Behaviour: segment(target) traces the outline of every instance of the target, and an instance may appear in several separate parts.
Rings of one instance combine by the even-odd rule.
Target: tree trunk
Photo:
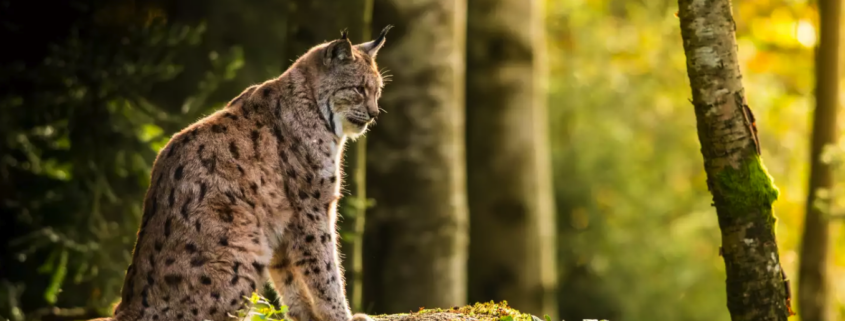
[[[367,180],[368,193],[376,202],[368,213],[364,247],[365,310],[383,313],[415,311],[420,307],[445,307],[464,304],[466,297],[467,225],[464,161],[464,64],[465,2],[457,0],[375,0],[373,19],[375,26],[395,25],[378,59],[379,66],[391,70],[393,81],[386,86],[380,104],[384,111],[368,135]]]
[[[347,259],[349,268],[347,274],[347,292],[351,307],[355,312],[363,309],[362,303],[363,297],[363,239],[366,223],[366,212],[370,204],[366,191],[366,135],[359,137],[351,146],[348,158],[354,160],[346,163],[351,167],[351,189],[354,195],[347,204],[351,204],[351,212],[355,213],[351,215],[352,223],[346,225],[352,227],[351,251],[344,251],[347,255]],[[362,0],[362,32],[360,44],[376,38],[370,36],[373,30],[372,21],[373,0]]]
[[[760,158],[760,148],[753,115],[745,100],[737,57],[734,20],[732,16],[730,0],[679,0],[679,15],[688,72],[697,122],[698,134],[706,172],[708,186],[713,196],[722,236],[722,252],[726,267],[727,303],[733,321],[756,320],[786,320],[790,314],[787,287],[782,273],[775,235],[775,221],[771,204],[777,199],[778,193]]]
[[[832,209],[829,194],[833,187],[833,180],[831,164],[822,161],[821,156],[825,147],[836,143],[837,131],[838,88],[839,66],[838,61],[840,0],[819,0],[820,28],[820,39],[816,52],[816,106],[813,119],[813,133],[811,145],[811,171],[808,189],[806,216],[800,257],[798,303],[802,321],[821,321],[832,320],[828,300],[828,285],[829,281],[827,267],[829,243],[829,226],[828,219]]]
[[[468,0],[467,55],[467,158],[468,198],[470,211],[469,298],[470,302],[507,301],[511,306],[536,315],[557,315],[556,291],[557,287],[555,248],[555,213],[551,177],[550,153],[547,138],[544,14],[541,0]]]

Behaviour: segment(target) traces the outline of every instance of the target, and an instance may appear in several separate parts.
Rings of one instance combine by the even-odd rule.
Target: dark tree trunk
[[[382,313],[415,311],[421,307],[447,307],[464,304],[466,297],[467,221],[464,163],[464,64],[465,2],[457,0],[375,0],[373,18],[374,26],[395,25],[377,59],[380,67],[389,69],[394,79],[384,89],[380,104],[384,111],[368,135],[367,179],[369,196],[376,200],[368,213],[364,247],[365,310]]]
[[[469,298],[470,302],[507,301],[512,307],[537,315],[557,315],[556,293],[557,287],[555,248],[555,215],[551,176],[550,156],[547,135],[544,27],[542,0],[468,0],[467,52],[467,156],[468,198],[470,211]]]
[[[778,193],[760,158],[760,148],[753,115],[745,100],[737,56],[734,21],[732,16],[730,0],[679,0],[679,15],[688,72],[697,122],[698,134],[709,186],[716,209],[722,237],[722,252],[726,267],[727,304],[733,321],[756,320],[787,320],[789,315],[788,298],[775,237],[775,221],[771,204],[777,199]]]
[[[823,321],[832,320],[828,299],[829,292],[828,285],[829,281],[827,267],[829,243],[829,216],[832,210],[830,197],[824,195],[823,190],[830,191],[833,187],[833,180],[831,164],[822,161],[821,156],[825,147],[836,143],[837,131],[838,88],[839,66],[838,60],[840,7],[840,0],[819,0],[820,27],[820,39],[816,52],[816,106],[813,119],[813,133],[811,145],[811,172],[809,181],[806,214],[800,257],[798,301],[802,321]]]
[[[347,147],[347,163],[350,169],[348,178],[350,190],[353,194],[347,202],[349,220],[342,226],[353,233],[346,234],[352,236],[344,242],[348,249],[343,251],[347,258],[344,262],[346,269],[347,291],[351,308],[355,311],[362,311],[363,289],[363,236],[366,224],[366,212],[370,204],[366,191],[366,135],[360,137]],[[371,35],[373,29],[372,20],[373,0],[358,0],[361,2],[362,32],[359,43],[363,43],[375,39]]]

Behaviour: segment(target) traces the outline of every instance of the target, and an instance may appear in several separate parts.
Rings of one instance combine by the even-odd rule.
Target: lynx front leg
[[[336,237],[334,229],[321,224],[308,226],[303,229],[289,233],[290,255],[293,264],[292,271],[297,275],[301,275],[304,284],[313,301],[314,311],[322,321],[347,321],[353,319],[345,293],[340,264],[337,253]],[[356,315],[354,320],[370,320],[366,316]]]
[[[274,252],[270,267],[270,273],[273,285],[282,298],[282,301],[288,308],[286,319],[297,321],[302,321],[319,320],[314,316],[313,303],[310,297],[307,293],[301,277],[292,268],[292,262],[287,254],[288,248],[288,244],[283,244]]]

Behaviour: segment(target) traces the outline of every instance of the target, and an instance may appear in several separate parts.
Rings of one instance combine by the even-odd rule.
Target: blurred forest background
[[[719,227],[705,180],[679,26],[675,0],[455,0],[451,1],[359,0],[181,0],[75,0],[50,2],[0,0],[0,28],[5,48],[0,54],[0,320],[70,320],[109,314],[117,299],[135,240],[152,160],[174,132],[219,108],[249,85],[279,76],[307,48],[335,37],[346,27],[355,43],[368,40],[387,24],[396,25],[377,61],[393,75],[381,101],[384,112],[366,139],[347,145],[345,195],[340,210],[349,296],[356,311],[387,313],[505,299],[515,308],[560,319],[603,318],[613,320],[728,320]],[[795,294],[807,190],[812,113],[814,106],[814,50],[818,36],[818,8],[809,0],[748,0],[734,2],[739,57],[748,101],[756,116],[764,161],[781,195],[774,205],[781,258]],[[835,319],[845,319],[845,230],[840,219],[831,221],[830,292]],[[822,158],[833,163],[836,183],[845,179],[840,166],[845,144],[828,149]],[[845,209],[845,189],[837,185],[824,193],[833,199],[835,218]]]

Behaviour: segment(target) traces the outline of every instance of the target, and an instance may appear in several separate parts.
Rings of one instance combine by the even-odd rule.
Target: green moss
[[[772,204],[779,197],[779,192],[758,154],[753,157],[745,159],[744,163],[738,168],[727,166],[716,175],[716,185],[719,197],[725,204],[719,204],[730,210],[731,215],[738,215],[761,214],[767,216],[766,220],[770,223],[770,227],[774,230],[776,219],[771,209]]]
[[[499,303],[490,300],[490,302],[478,303],[461,307],[454,307],[450,309],[442,309],[438,308],[430,309],[421,309],[417,312],[409,314],[395,314],[389,316],[391,317],[419,315],[420,316],[445,313],[458,314],[480,320],[502,320],[525,321],[532,321],[533,319],[530,314],[523,313],[508,306],[506,300]]]

